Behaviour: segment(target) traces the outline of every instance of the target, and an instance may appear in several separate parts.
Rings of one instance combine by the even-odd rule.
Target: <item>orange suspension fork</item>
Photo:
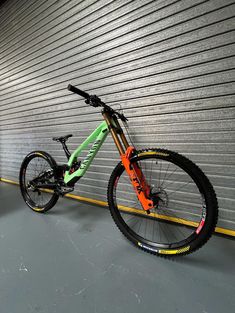
[[[107,112],[103,112],[103,116],[107,123],[109,128],[115,144],[120,154],[123,165],[125,169],[129,176],[131,182],[138,198],[143,208],[148,213],[151,208],[153,208],[153,201],[149,199],[150,189],[147,183],[140,167],[136,163],[131,164],[130,159],[135,149],[134,147],[130,146],[116,117],[111,117]]]
[[[130,158],[132,154],[135,149],[131,146],[129,146],[124,154],[121,155],[121,159],[124,167],[129,176],[131,182],[138,198],[144,210],[148,211],[149,210],[154,207],[153,206],[153,201],[149,199],[150,189],[150,188],[147,183],[140,167],[135,163],[131,164],[130,159]]]

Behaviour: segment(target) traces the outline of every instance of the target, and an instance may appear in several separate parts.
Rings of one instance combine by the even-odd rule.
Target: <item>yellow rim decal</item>
[[[42,208],[34,208],[36,207],[32,208],[34,211],[42,211],[44,209]]]
[[[41,153],[37,152],[35,154],[43,157],[44,158],[46,157]]]
[[[183,253],[189,251],[190,247],[191,246],[188,246],[181,249],[173,250],[159,250],[158,252],[161,254],[176,254]]]
[[[144,152],[139,154],[138,153],[138,157],[148,155],[158,155],[165,156],[169,156],[169,154],[161,152]]]
[[[160,253],[161,254],[178,254],[183,253],[189,251],[190,247],[190,246],[185,247],[180,249],[168,250],[162,249],[164,250],[158,250],[155,248],[150,247],[145,245],[140,242],[138,242],[138,246],[139,246],[146,249],[151,251]]]

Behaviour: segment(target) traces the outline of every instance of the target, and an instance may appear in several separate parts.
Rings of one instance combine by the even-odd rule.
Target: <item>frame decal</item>
[[[66,184],[70,182],[73,178],[78,177],[82,177],[85,173],[89,167],[92,161],[99,150],[101,146],[105,140],[109,132],[108,126],[106,122],[107,121],[105,121],[100,124],[84,142],[73,152],[69,159],[68,163],[69,169],[65,172],[64,181]],[[80,165],[79,169],[72,173],[69,173],[70,169],[72,166],[74,161],[76,161],[82,151],[92,142],[94,142],[92,146],[87,155]]]

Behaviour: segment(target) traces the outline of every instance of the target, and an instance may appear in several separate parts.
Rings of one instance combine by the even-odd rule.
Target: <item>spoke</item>
[[[155,229],[154,225],[154,221],[153,219],[152,226],[152,241],[154,241],[154,233]]]
[[[168,166],[163,179],[162,182],[161,186],[163,184],[166,177],[166,175],[168,171],[170,164],[169,162],[168,165]]]
[[[163,221],[159,223],[161,224],[162,222],[162,224],[166,225],[164,226],[168,228],[166,229],[170,229],[173,235],[173,232],[172,227],[174,227],[174,230],[175,228],[178,232],[179,233],[182,235],[180,240],[181,240],[184,239],[185,239],[185,234],[187,237],[186,233],[183,233],[182,229],[182,225],[180,224],[176,224],[164,222],[164,220],[161,220]],[[175,219],[179,219],[172,211],[172,214],[168,216],[172,216],[173,215]],[[175,238],[177,240],[178,240],[180,239],[177,239],[176,235],[174,232]],[[165,215],[167,215],[166,213]],[[172,226],[173,224],[174,226]]]
[[[188,185],[191,181],[190,179],[189,181],[185,183],[182,185],[180,186],[182,187],[180,187],[174,191],[169,193],[168,192],[168,196],[173,194],[182,189],[183,187]]]
[[[45,169],[48,169],[48,164],[44,159],[44,163],[43,172],[47,170]]]
[[[169,232],[169,226],[168,228],[166,224],[162,224],[160,221],[159,223],[161,226],[163,230],[164,240],[164,244],[165,242],[165,238],[166,238],[168,243],[170,243],[169,236],[168,238]],[[165,229],[164,231],[164,227],[165,225]]]
[[[149,185],[151,185],[152,177],[152,169],[154,158],[151,162],[150,176],[149,181]]]
[[[137,234],[139,233],[141,227],[142,221],[142,219],[140,219],[140,224]]]
[[[174,171],[172,171],[172,173],[165,178],[168,179],[175,173],[177,169],[177,166]],[[160,185],[160,187],[163,187],[163,184],[164,182]],[[164,188],[166,188],[166,186]],[[172,183],[171,184],[172,184]],[[168,186],[168,185],[167,185]]]
[[[166,229],[167,229],[165,233],[164,231],[166,237],[168,240],[168,244],[171,244],[172,243],[171,240],[170,241],[168,236],[169,236],[171,232],[172,237],[176,239],[177,241],[176,235],[173,233],[171,225],[166,225],[166,222],[165,225],[163,221],[163,223],[161,222],[159,222],[159,226],[160,224],[162,229],[164,228],[164,224]]]
[[[35,200],[36,196],[35,192],[32,192],[34,204],[36,204],[36,198]]]
[[[145,238],[146,238],[147,224],[148,219],[146,217],[145,219]]]
[[[40,157],[36,157],[30,161],[26,169],[26,175],[25,173],[26,182],[26,186],[28,185],[29,181],[36,178],[41,174],[45,173],[47,169],[48,170],[51,169],[50,165],[47,160],[45,160]],[[37,191],[28,190],[27,188],[27,192],[29,196],[29,197],[34,205],[36,205],[44,207],[50,200],[53,195],[51,194],[45,193],[41,190]]]
[[[194,188],[194,182],[188,173],[175,164],[164,159],[157,159],[158,163],[154,163],[155,158],[146,158],[138,162],[149,184],[154,183],[162,188],[163,202],[160,201],[158,208],[151,209],[151,213],[156,213],[156,217],[150,214],[149,216],[144,214],[143,209],[133,188],[131,188],[131,183],[125,171],[123,171],[116,187],[116,199],[117,205],[121,204],[128,207],[138,210],[134,216],[130,216],[125,210],[119,209],[124,221],[129,227],[135,233],[147,240],[161,244],[165,244],[170,245],[175,243],[179,244],[190,236],[196,229],[183,224],[182,221],[193,216],[193,220],[197,221],[199,217],[197,205],[193,211],[192,210],[190,204],[192,198],[194,203],[198,203],[197,193]],[[161,219],[159,215],[169,216],[169,221]],[[163,201],[170,197],[168,203]]]
[[[136,221],[132,226],[133,230],[135,228],[136,224],[140,222],[141,221],[137,218],[139,217],[134,216],[132,217],[126,221],[129,222],[134,219],[136,219]],[[129,225],[131,224],[129,223],[128,223]]]
[[[43,199],[44,200],[43,192],[41,192],[42,205],[42,207],[44,203]]]
[[[41,160],[40,165],[40,174],[42,172],[43,162]],[[39,159],[40,161],[40,158]]]
[[[160,168],[159,181],[159,185],[161,188],[161,172],[162,166],[162,162],[158,161],[160,162]]]
[[[171,217],[174,217],[177,221],[178,219],[178,224],[177,222],[171,225],[176,225],[177,228],[180,233],[181,231],[181,235],[182,233],[184,238],[185,237],[185,233],[182,232],[182,227],[186,228],[185,227],[185,226],[181,224],[180,217],[177,216],[175,212],[171,211],[169,213],[163,210],[164,209],[160,209],[158,210],[163,212],[163,216],[164,215]],[[166,221],[165,223],[167,223]]]
[[[165,190],[169,189],[169,185],[170,186],[173,184],[178,183],[176,184],[180,183],[184,183],[185,182],[180,181],[180,182],[173,181],[175,182],[172,181],[172,182],[165,186],[164,188]],[[184,184],[187,184],[191,181],[187,182]]]
[[[34,177],[36,177],[37,171],[36,173],[37,169],[37,163],[35,167],[34,165]]]

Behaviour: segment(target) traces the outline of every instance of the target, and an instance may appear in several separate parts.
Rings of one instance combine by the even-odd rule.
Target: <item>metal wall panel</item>
[[[0,5],[0,157],[0,176],[13,180],[18,180],[19,168],[23,158],[30,151],[36,149],[46,150],[53,155],[58,162],[65,162],[64,154],[59,144],[51,141],[51,137],[73,132],[74,136],[69,142],[69,148],[74,149],[94,129],[101,119],[97,109],[87,107],[81,99],[68,92],[66,86],[70,83],[97,94],[116,109],[121,105],[129,119],[130,131],[137,147],[164,147],[183,153],[198,164],[210,178],[218,195],[220,209],[219,226],[235,229],[235,198],[234,131],[235,105],[234,101],[235,61],[235,33],[234,24],[235,4],[229,0],[167,0],[161,1],[139,0],[132,1],[116,0],[96,0],[74,1],[69,0],[31,1],[7,0]],[[79,195],[105,201],[108,180],[114,166],[118,161],[118,156],[111,138],[108,138],[87,174],[79,183],[75,192]]]

